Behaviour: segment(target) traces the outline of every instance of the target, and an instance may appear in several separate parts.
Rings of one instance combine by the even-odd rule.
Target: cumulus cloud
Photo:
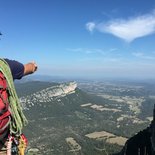
[[[109,33],[126,41],[126,42],[130,42],[136,39],[137,38],[143,37],[151,34],[155,33],[155,11],[152,12],[152,13],[144,15],[134,17],[127,19],[116,19],[111,21],[99,23],[96,23],[90,22],[86,24],[87,30],[89,30],[91,32],[95,29],[101,32],[105,33]]]

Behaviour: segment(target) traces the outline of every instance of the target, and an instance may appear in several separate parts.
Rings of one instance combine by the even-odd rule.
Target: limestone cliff
[[[25,97],[21,97],[20,100],[20,101],[24,108],[24,110],[26,106],[27,108],[27,105],[31,105],[33,106],[34,104],[39,102],[44,103],[52,101],[55,98],[60,98],[69,94],[74,93],[76,88],[77,88],[77,84],[74,82],[70,82],[68,83],[58,84],[58,85],[50,87],[47,88],[32,94]]]

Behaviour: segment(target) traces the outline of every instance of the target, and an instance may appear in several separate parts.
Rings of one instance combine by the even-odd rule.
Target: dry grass
[[[127,140],[127,138],[119,136],[117,136],[111,133],[104,131],[100,131],[102,132],[95,132],[85,135],[87,137],[93,139],[103,139],[108,143],[115,144],[119,144],[117,145],[123,146]]]

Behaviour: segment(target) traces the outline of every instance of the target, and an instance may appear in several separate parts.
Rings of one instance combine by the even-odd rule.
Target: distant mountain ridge
[[[69,82],[73,80],[72,78],[68,78],[61,76],[56,76],[44,75],[40,75],[36,74],[37,75],[26,76],[21,79],[22,80],[17,80],[14,82],[19,83],[23,83],[32,81],[36,81],[49,82],[56,82],[54,83],[61,82]]]

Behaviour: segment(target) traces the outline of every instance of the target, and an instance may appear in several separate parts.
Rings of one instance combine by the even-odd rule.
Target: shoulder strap
[[[10,94],[9,97],[9,104],[11,112],[12,119],[10,123],[10,133],[12,133],[18,135],[18,134],[20,135],[22,131],[23,125],[24,127],[27,123],[27,120],[23,113],[21,105],[19,102],[19,101],[15,88],[12,75],[10,68],[8,64],[5,60],[0,58],[0,70],[4,75],[6,79],[8,85],[9,93]]]

